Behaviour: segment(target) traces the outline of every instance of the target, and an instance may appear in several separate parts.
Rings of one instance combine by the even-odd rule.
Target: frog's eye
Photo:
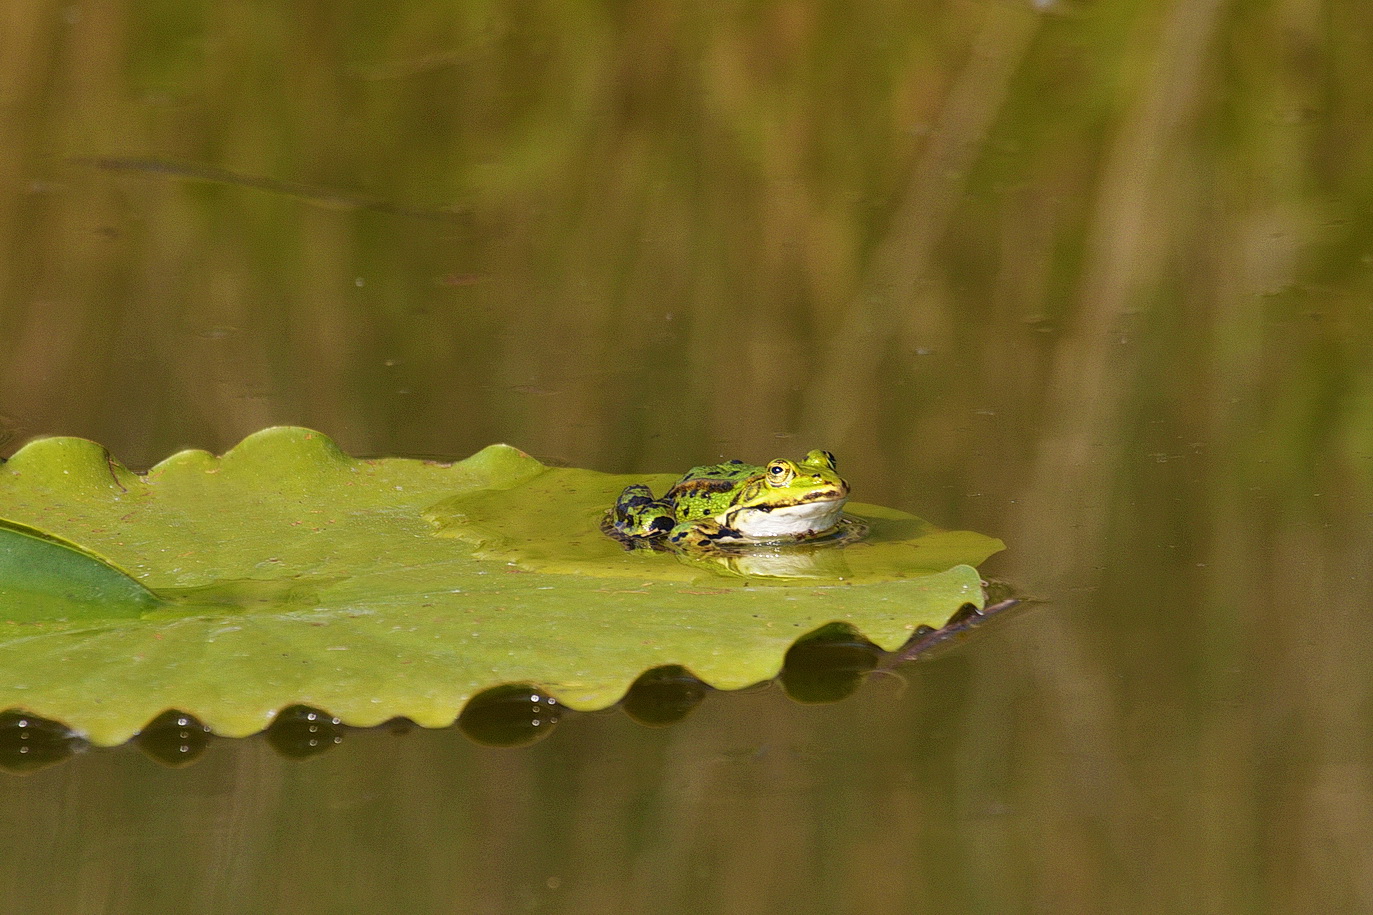
[[[792,479],[794,472],[789,463],[782,461],[774,461],[767,468],[767,479],[770,485],[777,486],[785,485]]]

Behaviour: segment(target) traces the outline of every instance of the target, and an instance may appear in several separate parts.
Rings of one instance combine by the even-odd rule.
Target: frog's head
[[[720,518],[721,523],[750,539],[767,540],[803,537],[827,531],[838,524],[843,507],[849,495],[849,485],[837,474],[834,456],[828,451],[812,450],[800,463],[784,459],[773,460],[758,474],[750,478],[741,488],[733,502]]]

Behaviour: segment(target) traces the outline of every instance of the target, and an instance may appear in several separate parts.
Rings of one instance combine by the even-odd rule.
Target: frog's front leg
[[[662,501],[654,498],[648,486],[644,484],[632,484],[624,489],[616,501],[613,512],[613,526],[621,536],[637,538],[658,538],[671,530],[677,522],[671,507]]]
[[[673,528],[668,535],[668,539],[672,546],[679,549],[707,549],[731,533],[713,519],[702,519],[683,523]]]

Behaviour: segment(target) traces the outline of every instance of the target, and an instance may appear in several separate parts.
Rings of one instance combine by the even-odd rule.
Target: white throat
[[[829,530],[838,524],[846,499],[825,500],[773,508],[769,510],[752,508],[739,510],[730,519],[729,527],[740,532],[744,538],[761,541],[790,539]]]

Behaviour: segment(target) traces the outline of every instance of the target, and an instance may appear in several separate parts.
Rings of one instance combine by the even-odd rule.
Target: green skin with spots
[[[835,528],[850,487],[836,472],[833,454],[814,449],[800,462],[778,459],[763,467],[736,461],[692,468],[659,499],[642,483],[624,488],[607,520],[607,533],[631,545],[662,544],[677,548],[709,547],[719,543],[761,543],[794,542],[823,536]]]

